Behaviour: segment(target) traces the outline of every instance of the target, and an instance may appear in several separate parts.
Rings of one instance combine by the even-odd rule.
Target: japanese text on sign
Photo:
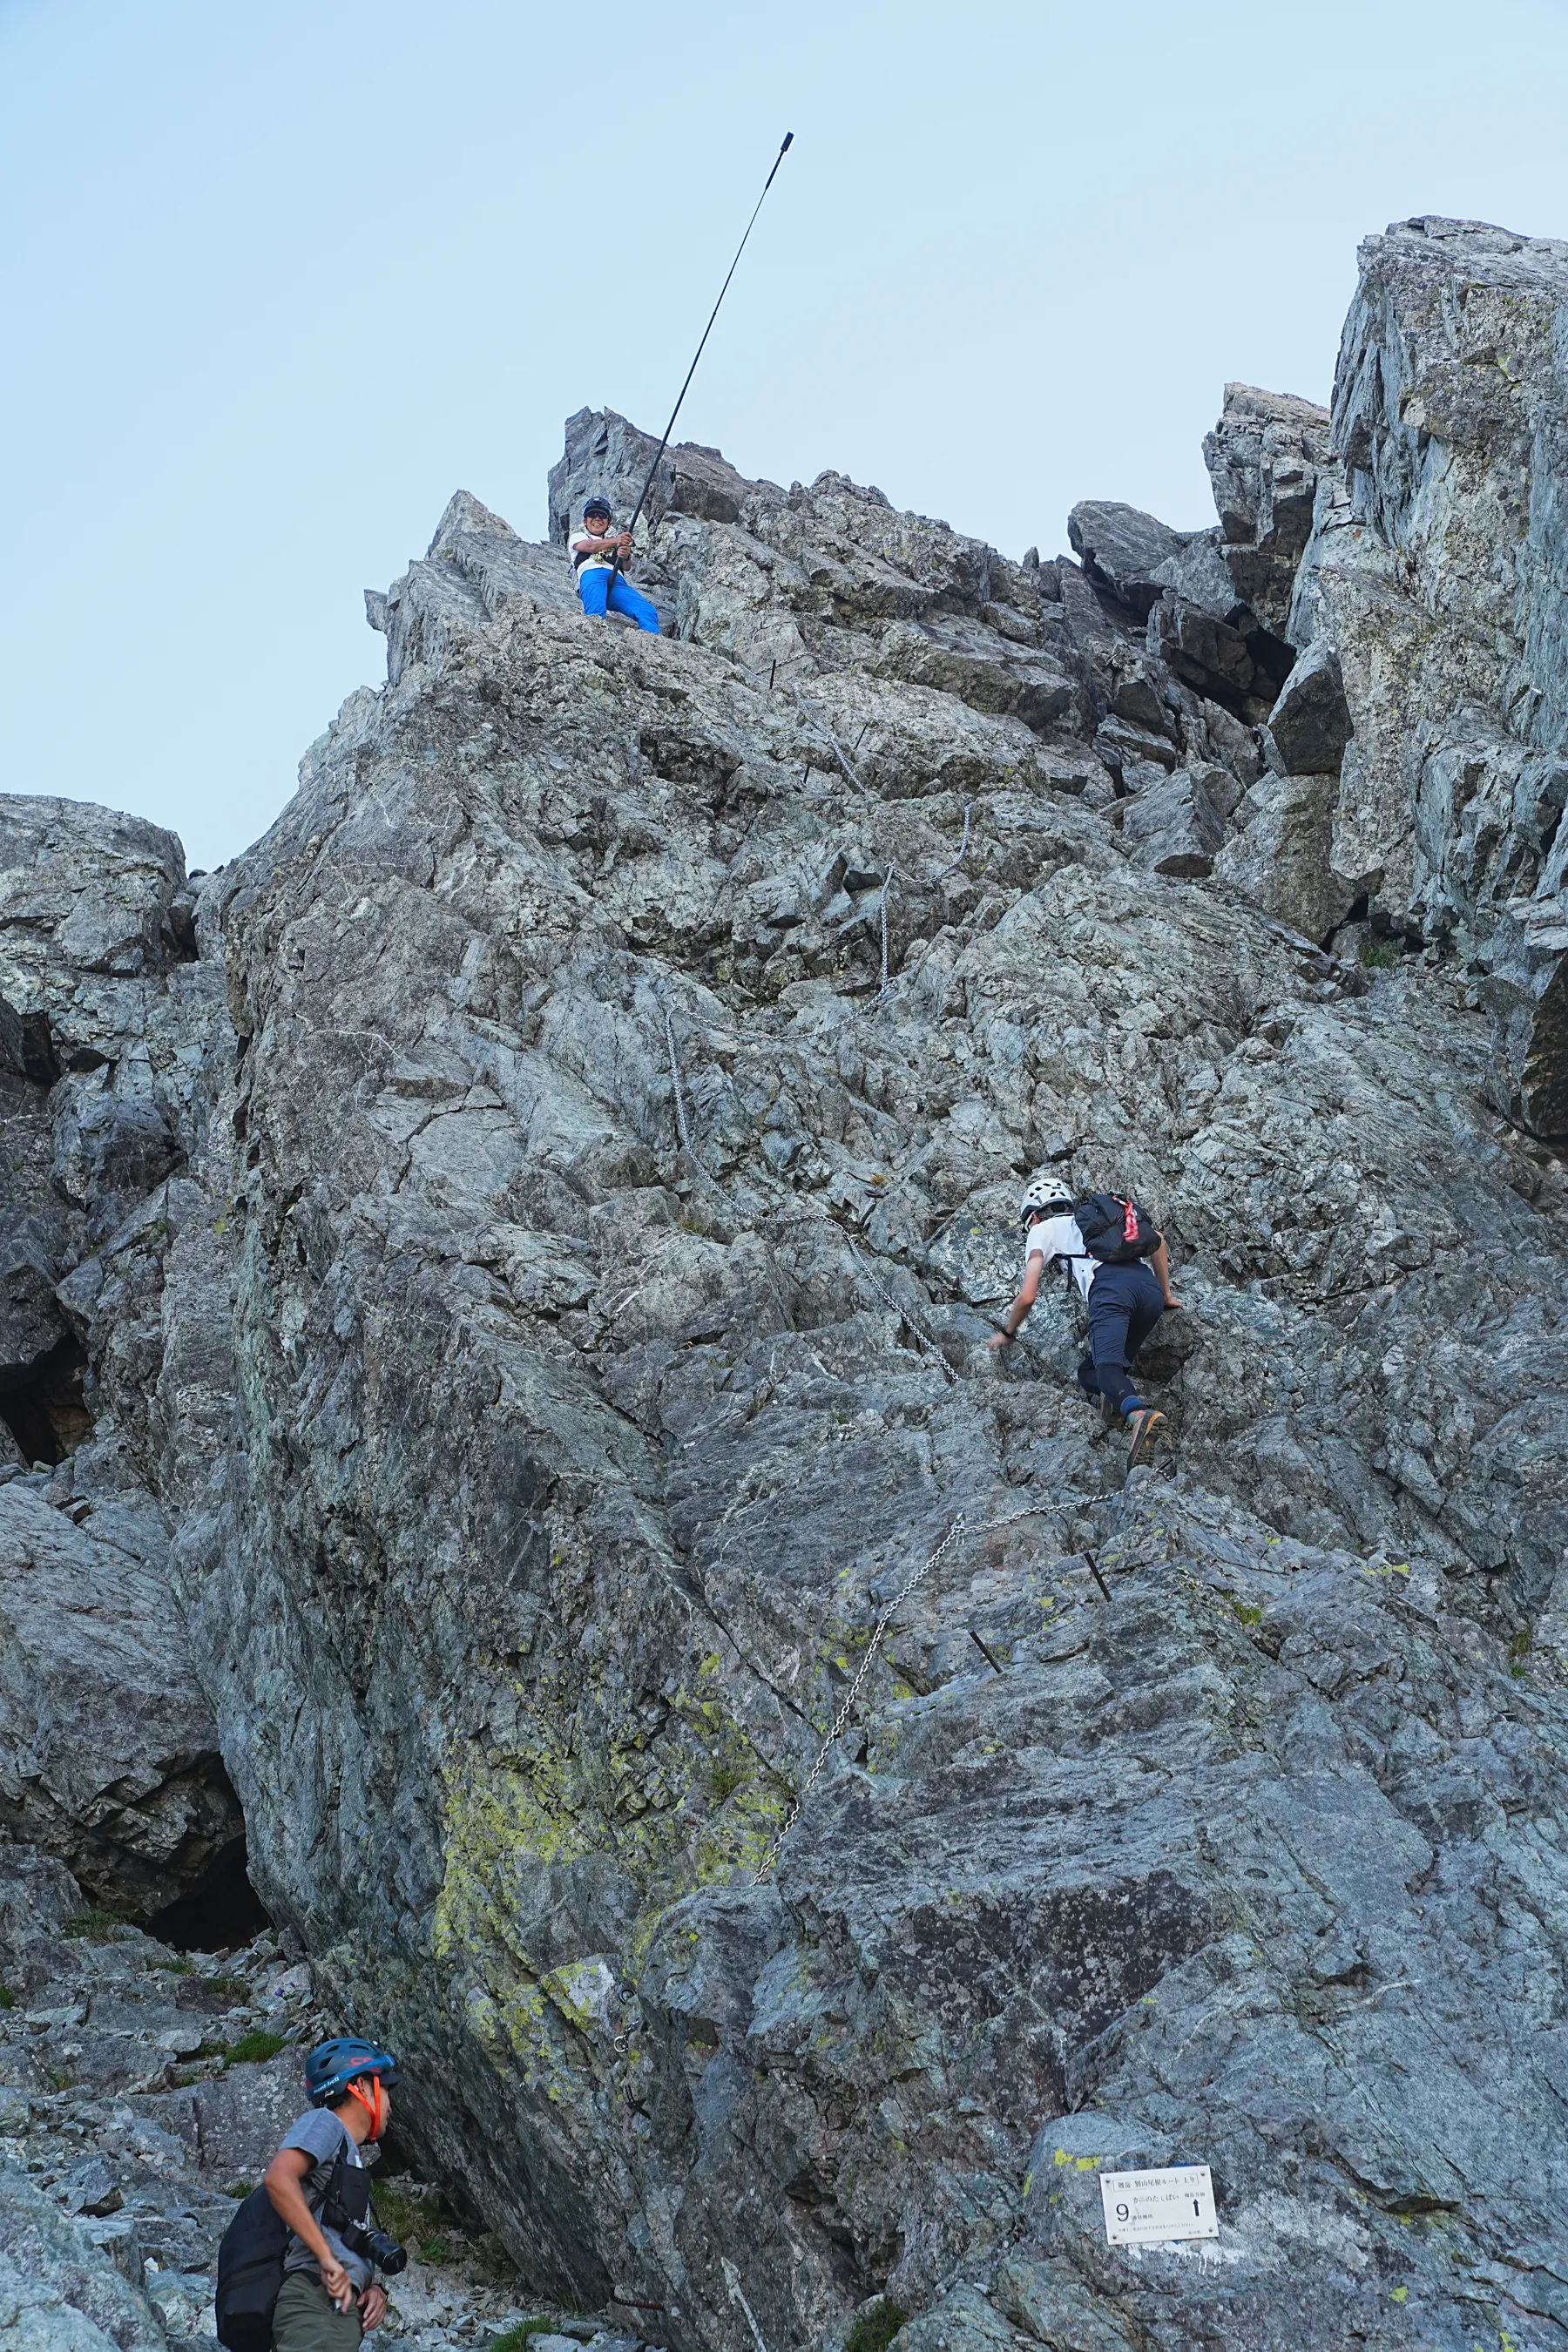
[[[1107,2237],[1111,2244],[1140,2244],[1217,2237],[1218,2231],[1210,2169],[1207,2165],[1193,2165],[1124,2173],[1101,2172],[1100,2179]]]

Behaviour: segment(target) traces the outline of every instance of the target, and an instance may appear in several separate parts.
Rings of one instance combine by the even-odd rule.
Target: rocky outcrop
[[[1319,482],[1331,469],[1331,417],[1323,409],[1307,401],[1237,383],[1227,383],[1221,419],[1203,445],[1220,522],[1217,551],[1238,600],[1278,636],[1286,635],[1299,566],[1311,533]]]
[[[1514,987],[1512,1051],[1539,1070],[1552,984],[1550,893],[1470,931],[1429,921],[1415,874],[1458,870],[1451,820],[1408,774],[1409,887],[1345,845],[1398,815],[1368,679],[1395,691],[1349,573],[1415,613],[1395,550],[1441,512],[1470,584],[1432,572],[1424,642],[1464,629],[1498,514],[1457,459],[1399,490],[1394,438],[1350,429],[1424,279],[1401,231],[1368,259],[1334,408],[1342,476],[1309,405],[1232,389],[1213,449],[1221,528],[1187,535],[1103,501],[1076,510],[1073,558],[1011,560],[837,473],[783,489],[687,447],[654,488],[637,562],[672,632],[658,640],[576,611],[560,543],[589,488],[630,509],[657,445],[612,414],[574,417],[538,547],[459,493],[425,558],[368,611],[388,639],[387,686],[351,697],[270,835],[193,900],[195,945],[118,980],[96,1095],[65,1084],[65,949],[7,988],[19,1181],[38,1198],[39,1314],[67,1317],[94,1430],[64,1467],[12,1477],[32,1519],[100,1490],[156,1492],[186,1628],[273,1916],[309,1949],[326,2014],[394,2041],[418,2163],[462,2188],[539,2290],[678,2352],[838,2352],[855,2309],[886,2294],[909,2315],[899,2351],[1031,2347],[1548,2347],[1568,2326],[1558,2179],[1562,1786],[1568,1768],[1563,1171],[1516,1120],[1479,981]],[[1018,1275],[1017,1185],[1043,1160],[1082,1186],[1131,1185],[1168,1233],[1183,1299],[1142,1367],[1176,1433],[1175,1460],[1131,1477],[1076,1391],[1070,1302],[1052,1294],[1007,1357],[984,1345]],[[1100,2168],[1206,2161],[1222,2217],[1217,2250],[1108,2248]],[[1426,226],[1448,268],[1474,235]]]
[[[0,2343],[12,2352],[166,2352],[167,2338],[149,2301],[119,2273],[105,2250],[92,2246],[23,2175],[0,2168]]]
[[[1568,1062],[1558,984],[1563,869],[1560,826],[1568,784],[1562,500],[1568,470],[1560,319],[1568,282],[1568,246],[1475,224],[1423,217],[1399,224],[1362,247],[1360,286],[1344,330],[1332,415],[1339,465],[1320,481],[1313,538],[1297,590],[1293,635],[1325,638],[1339,656],[1352,729],[1334,815],[1332,865],[1385,929],[1446,942],[1483,978],[1493,1023],[1498,1102],[1542,1137],[1568,1134]]]
[[[172,1607],[164,1528],[153,1509],[123,1497],[64,1496],[16,1480],[0,1489],[0,1830],[61,1857],[98,1900],[132,1916],[152,1917],[234,1865],[243,1853],[243,1825],[218,1755],[212,1717]]]
[[[0,1321],[0,1826],[67,1862],[95,1899],[145,1920],[242,1868],[244,1828],[167,1579],[167,1527],[153,1486],[155,1388],[163,1358],[162,1268],[170,1232],[182,1213],[216,1213],[182,1171],[195,1141],[197,1082],[222,1007],[222,970],[196,959],[195,899],[177,840],[155,827],[81,803],[10,796],[0,800],[0,1097],[7,1150],[0,1164],[7,1276]]]
[[[169,1260],[161,1417],[179,1580],[268,1904],[317,1956],[330,2001],[420,2053],[407,2092],[424,2165],[462,2179],[542,2287],[682,2347],[729,2345],[743,2293],[770,2347],[832,2345],[868,2294],[1002,2344],[1047,2340],[1087,2311],[1110,2342],[1461,2341],[1475,2293],[1525,2342],[1549,2288],[1504,2257],[1556,2227],[1482,2116],[1540,2145],[1555,2096],[1533,2024],[1439,2048],[1426,2020],[1488,2006],[1490,1900],[1505,1899],[1545,1948],[1558,1896],[1538,1878],[1567,1723],[1550,1670],[1514,1675],[1508,1649],[1549,1601],[1565,1531],[1555,1428],[1568,1365],[1539,1304],[1563,1295],[1565,1240],[1541,1169],[1489,1109],[1486,1020],[1438,961],[1369,974],[1315,943],[1342,912],[1291,893],[1269,914],[1201,867],[1262,783],[1259,739],[1154,653],[1136,611],[1068,560],[1021,566],[832,475],[809,488],[731,487],[734,516],[665,509],[647,560],[680,635],[658,643],[510,590],[486,605],[465,569],[472,502],[449,509],[418,594],[468,581],[463,624],[425,633],[311,754],[297,801],[217,888],[236,1045],[214,1056],[203,1183],[229,1213],[182,1222]],[[1015,1276],[1018,1175],[1048,1154],[1083,1183],[1132,1182],[1172,1234],[1187,1305],[1150,1368],[1180,1429],[1181,1482],[1129,1488],[1073,1391],[1065,1307],[1001,1370],[983,1344]],[[1220,2267],[1110,2256],[1082,2202],[1097,2159],[1211,2161],[1227,2231]],[[963,1517],[876,1654],[849,1729],[768,1866],[877,1616]],[[626,434],[574,425],[563,512]],[[523,581],[543,561],[484,520],[490,579]],[[1062,699],[1022,715],[1018,669],[1059,676]],[[1163,792],[1197,834],[1159,866]],[[1300,680],[1300,740],[1333,734]]]

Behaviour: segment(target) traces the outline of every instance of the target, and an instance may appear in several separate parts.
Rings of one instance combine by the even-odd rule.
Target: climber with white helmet
[[[1164,1415],[1142,1402],[1131,1377],[1131,1363],[1165,1310],[1182,1307],[1172,1289],[1164,1238],[1138,1202],[1119,1194],[1092,1194],[1075,1204],[1073,1192],[1060,1177],[1044,1169],[1030,1179],[1019,1204],[1025,1230],[1025,1275],[1003,1328],[989,1344],[994,1351],[1011,1345],[1035,1302],[1045,1268],[1058,1259],[1066,1261],[1088,1308],[1089,1350],[1078,1366],[1077,1378],[1087,1397],[1098,1400],[1104,1427],[1124,1426],[1130,1437],[1130,1467],[1145,1462]]]
[[[614,530],[612,509],[605,498],[595,496],[584,505],[582,530],[571,540],[569,551],[584,611],[587,615],[603,618],[607,609],[635,621],[639,629],[654,634],[660,634],[659,617],[654,605],[627,582],[624,573],[634,551],[631,531]]]

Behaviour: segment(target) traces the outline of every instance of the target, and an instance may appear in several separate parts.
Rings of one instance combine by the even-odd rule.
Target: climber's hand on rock
[[[1184,1303],[1172,1292],[1166,1291],[1163,1295],[1163,1307],[1166,1311],[1183,1311]]]
[[[382,2323],[387,2310],[387,2295],[384,2288],[378,2283],[369,2286],[362,2293],[359,2302],[359,2311],[363,2331],[368,2333]]]

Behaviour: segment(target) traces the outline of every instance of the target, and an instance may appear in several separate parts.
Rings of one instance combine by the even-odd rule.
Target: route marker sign
[[[1112,2244],[1142,2244],[1216,2238],[1219,2232],[1209,2166],[1192,2165],[1123,2173],[1100,2172],[1100,2180],[1108,2242]]]

